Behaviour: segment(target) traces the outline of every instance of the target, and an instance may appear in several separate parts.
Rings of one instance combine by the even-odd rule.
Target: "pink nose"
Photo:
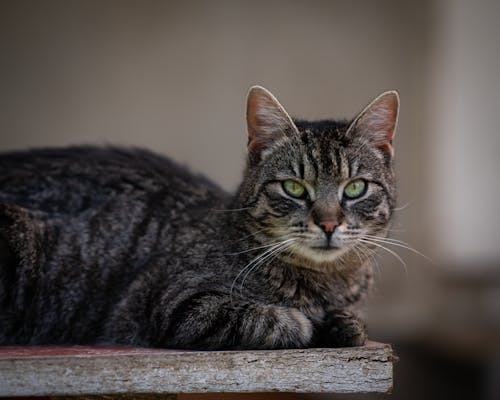
[[[333,233],[335,229],[338,225],[338,222],[335,220],[330,220],[326,221],[322,221],[317,224],[322,228],[325,233]]]

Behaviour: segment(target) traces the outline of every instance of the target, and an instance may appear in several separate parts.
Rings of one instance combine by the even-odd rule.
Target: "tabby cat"
[[[145,150],[104,147],[77,147],[11,152],[0,154],[0,344],[78,344],[103,343],[193,349],[262,349],[351,346],[362,345],[366,338],[365,327],[353,310],[372,282],[371,258],[377,238],[385,236],[395,204],[392,139],[395,132],[399,105],[398,94],[392,90],[377,97],[353,121],[317,121],[293,120],[272,94],[258,86],[250,88],[247,105],[248,159],[242,183],[234,195],[229,195],[204,177],[192,173],[168,159]]]

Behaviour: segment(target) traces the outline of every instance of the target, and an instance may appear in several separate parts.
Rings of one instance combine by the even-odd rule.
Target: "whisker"
[[[413,201],[410,201],[408,202],[403,205],[399,207],[394,208],[393,210],[396,211],[401,211],[405,209],[413,204]]]
[[[292,236],[292,235],[298,239],[309,239],[308,235],[302,232],[302,228],[298,228],[285,224],[283,225],[276,225],[271,228],[269,227],[265,227],[262,229],[258,230],[243,237],[230,242],[228,243],[237,243],[249,238],[257,235],[262,234],[270,240],[279,240],[279,239]]]
[[[257,235],[260,233],[261,233],[265,230],[258,230],[254,232],[253,232],[238,239],[236,239],[229,242],[231,243],[236,243],[244,240]]]
[[[399,233],[402,232],[406,232],[407,230],[403,228],[387,228],[387,232],[395,232]]]
[[[231,241],[228,243],[237,243],[244,240],[254,236],[256,236],[260,234],[264,234],[267,232],[276,232],[276,230],[275,229],[267,228],[262,228],[264,229],[256,230],[256,231],[237,239]],[[283,237],[289,235],[290,233],[294,233],[294,231],[287,231],[281,235],[275,238]],[[287,228],[287,226],[283,226],[283,228]]]
[[[256,269],[263,265],[267,260],[269,264],[272,261],[288,247],[290,247],[292,243],[289,242],[284,244],[278,248],[274,249],[270,254],[263,258],[249,269],[247,271],[243,277],[242,281],[240,285],[240,296],[241,294],[242,296],[244,283],[249,275],[251,273]]]
[[[277,243],[273,244],[271,247],[266,250],[261,254],[252,259],[249,263],[242,268],[233,281],[230,290],[231,297],[234,289],[234,287],[240,276],[244,273],[256,263],[260,261],[262,258],[266,257],[281,246],[291,241],[296,240],[293,238]]]
[[[359,247],[355,244],[351,247],[353,251],[358,258],[361,265],[364,261],[364,259],[360,256],[362,256],[366,257],[366,254],[364,253],[363,252],[360,247]],[[361,252],[361,255],[360,254]]]
[[[375,256],[376,256],[376,252],[368,247],[361,243],[358,243],[359,249],[367,253],[367,258],[372,264],[375,268],[377,275],[378,278],[380,278],[382,274],[380,266]]]
[[[406,277],[408,280],[408,272],[407,265],[403,259],[395,252],[393,250],[389,249],[386,247],[377,242],[366,239],[359,238],[358,240],[364,243],[367,243],[380,248],[386,251],[392,255],[403,265],[405,272]]]
[[[283,242],[277,242],[269,244],[259,246],[249,249],[238,252],[232,253],[224,253],[224,255],[237,255],[246,253],[254,251],[265,248],[268,248],[276,245],[281,243]]]
[[[372,235],[366,234],[362,234],[361,236],[369,238],[371,238],[383,240],[407,244],[407,243],[403,241],[398,239],[381,236]]]
[[[421,252],[413,248],[407,243],[401,240],[394,239],[390,238],[385,238],[376,236],[368,235],[363,235],[362,237],[382,243],[383,243],[403,248],[416,254],[422,257],[427,260],[434,265],[434,261],[432,259]]]

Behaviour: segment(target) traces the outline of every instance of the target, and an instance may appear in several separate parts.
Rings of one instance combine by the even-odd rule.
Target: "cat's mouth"
[[[310,267],[317,265],[329,265],[343,255],[348,249],[346,246],[339,246],[332,243],[320,243],[322,242],[310,243],[305,242],[300,244],[294,248],[292,253],[285,257],[292,263],[297,263],[302,266],[306,265]]]
[[[345,240],[345,238],[340,235],[322,235],[302,242],[299,248],[300,255],[306,259],[314,263],[318,263],[322,264],[335,262],[339,258],[344,256],[352,247]]]
[[[330,235],[326,236],[326,235],[313,240],[308,243],[309,247],[314,251],[317,251],[321,253],[325,253],[326,252],[331,253],[342,249],[344,246],[341,239],[335,235],[331,236]]]
[[[327,243],[329,244],[326,244],[318,246],[311,246],[311,248],[317,251],[324,252],[328,252],[340,250],[342,248],[339,246],[337,246],[331,243]]]

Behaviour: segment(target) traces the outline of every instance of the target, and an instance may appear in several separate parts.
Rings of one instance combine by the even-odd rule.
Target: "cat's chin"
[[[337,264],[341,265],[337,261],[348,252],[349,248],[348,247],[320,246],[314,247],[305,245],[295,247],[292,252],[286,256],[286,261],[294,265],[310,268],[310,269],[321,270],[329,269],[336,266]]]
[[[321,263],[328,263],[333,262],[339,259],[343,255],[347,252],[347,248],[345,247],[321,246],[323,247],[311,247],[306,250],[304,255],[309,259],[316,262]]]

